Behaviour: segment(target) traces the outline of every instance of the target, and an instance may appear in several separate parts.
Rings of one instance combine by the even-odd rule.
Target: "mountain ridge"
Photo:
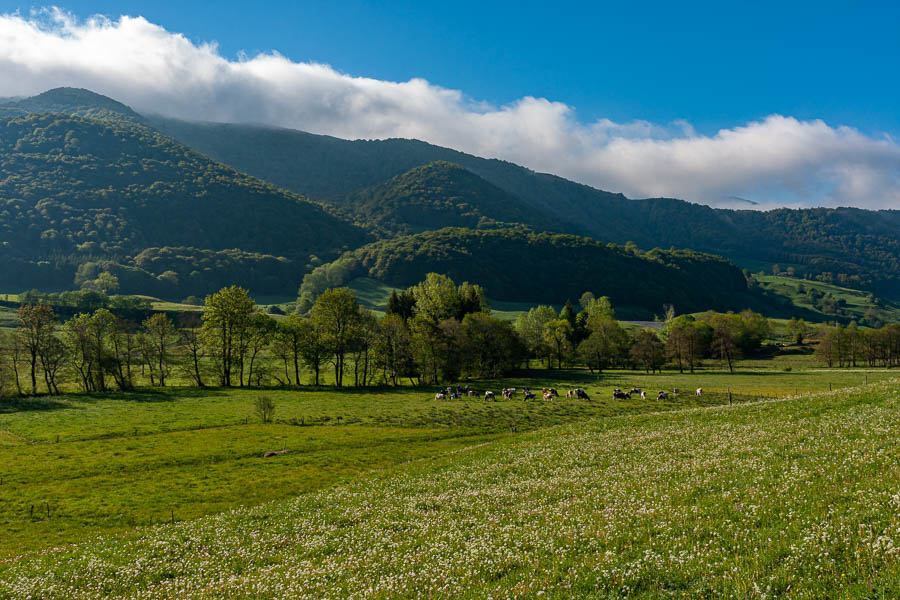
[[[286,129],[233,124],[203,124],[153,116],[152,124],[175,138],[238,169],[330,203],[340,204],[354,192],[432,161],[443,160],[459,164],[499,188],[560,220],[569,232],[619,244],[631,241],[643,248],[674,246],[722,255],[751,270],[794,267],[800,275],[900,297],[900,211],[845,208],[775,209],[769,210],[716,208],[672,198],[633,199],[496,159],[486,159],[416,140],[348,140]]]
[[[177,219],[122,248],[101,246],[105,236],[116,237],[122,214],[112,214],[84,225],[94,230],[102,257],[128,256],[143,247],[186,247],[219,251],[231,248],[267,256],[288,253],[296,260],[310,264],[298,267],[302,272],[370,239],[351,224],[354,219],[383,236],[448,225],[485,226],[507,227],[510,217],[537,231],[562,231],[620,244],[631,241],[643,248],[678,247],[722,255],[749,270],[794,268],[797,274],[900,298],[900,211],[867,211],[863,209],[779,209],[768,211],[716,209],[672,198],[632,199],[496,159],[486,159],[416,140],[348,140],[268,126],[193,123],[156,116],[141,116],[119,102],[86,90],[56,88],[38,96],[0,105],[8,126],[44,109],[42,127],[64,119],[66,110],[82,119],[106,123],[103,127],[140,128],[148,136],[171,140],[183,155],[189,148],[209,164],[208,173],[230,168],[226,179],[241,180],[323,210],[328,227],[284,231],[283,211],[273,211],[267,225],[246,211],[247,195],[235,195],[224,205],[237,211],[231,219],[260,226],[236,228],[229,221],[222,226],[227,243],[210,241],[208,227],[223,216],[214,210],[209,222],[193,222],[201,236],[173,236]],[[437,161],[455,163],[474,175],[456,174],[467,183],[442,196],[439,179],[412,194],[392,195],[390,181]],[[42,134],[25,132],[13,142],[24,146],[12,150],[15,168],[27,167],[36,155],[57,167],[80,157],[78,146],[61,135],[35,154],[27,146]],[[44,238],[31,241],[47,255],[66,251],[66,235],[37,218],[22,230],[36,229]],[[98,162],[89,168],[122,184],[126,175],[159,168],[158,162],[138,160],[123,164],[117,177]],[[398,214],[430,197],[433,221],[422,222],[423,214]],[[19,203],[13,177],[0,192]],[[94,190],[94,199],[109,198],[108,181]],[[76,197],[85,181],[73,177],[68,180]],[[40,186],[26,186],[19,195],[40,193]],[[215,186],[196,190],[200,198],[216,190]],[[172,193],[172,180],[168,186],[156,185],[157,191]],[[468,210],[481,203],[490,210]],[[114,206],[94,207],[115,212]],[[105,150],[97,148],[98,161]],[[64,213],[73,207],[56,207]],[[275,239],[286,248],[275,248]]]

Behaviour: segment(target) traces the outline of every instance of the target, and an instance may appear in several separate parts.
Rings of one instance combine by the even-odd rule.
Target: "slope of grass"
[[[882,322],[897,322],[900,318],[900,308],[892,303],[877,299],[868,292],[847,288],[836,285],[781,276],[756,276],[757,280],[764,284],[767,289],[790,299],[795,306],[816,312],[822,316],[822,321],[834,319],[835,315],[822,312],[803,290],[815,290],[823,294],[829,294],[836,300],[844,300],[844,305],[839,308],[841,316],[852,318],[858,320],[865,318],[868,310],[873,310]]]
[[[64,549],[0,567],[0,597],[85,598],[155,597],[160,598],[345,598],[349,597],[704,598],[727,597],[854,598],[896,597],[900,589],[900,470],[896,459],[900,452],[900,384],[893,382],[795,401],[768,401],[736,407],[689,409],[675,413],[639,415],[592,421],[517,435],[386,470],[340,486],[278,502]]]

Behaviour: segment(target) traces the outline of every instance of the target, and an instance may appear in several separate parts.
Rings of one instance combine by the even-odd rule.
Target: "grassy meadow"
[[[45,468],[20,471],[18,476],[47,484],[91,476],[108,482],[121,477],[121,489],[107,488],[105,497],[131,496],[142,478],[166,490],[189,485],[177,473],[191,470],[199,488],[233,470],[233,481],[253,480],[253,487],[274,488],[290,478],[300,495],[250,507],[266,494],[230,502],[245,506],[206,517],[150,527],[136,523],[134,530],[4,562],[0,567],[0,598],[85,598],[303,598],[394,597],[651,598],[781,597],[802,598],[891,598],[900,590],[900,439],[900,382],[888,380],[798,399],[758,400],[732,406],[682,406],[660,413],[651,406],[620,416],[586,418],[529,432],[464,435],[465,426],[355,424],[346,426],[243,425],[103,439],[39,444]],[[97,420],[117,421],[111,397],[94,405],[55,409],[94,412]],[[93,468],[71,458],[75,452],[107,457],[105,475],[86,473]],[[279,436],[297,452],[273,459],[259,459],[257,450],[274,447]],[[428,404],[412,395],[386,401],[385,414]],[[304,477],[349,463],[343,476],[317,475],[331,481],[301,489]],[[59,515],[22,521],[49,527]],[[233,490],[216,483],[208,488],[226,495]],[[231,393],[208,402],[238,402]],[[347,399],[340,412],[349,412],[353,394],[340,394]],[[323,390],[320,401],[326,404],[336,393]]]
[[[99,533],[120,533],[161,521],[182,520],[288,497],[345,482],[364,473],[541,428],[616,416],[727,404],[747,402],[840,388],[892,378],[891,371],[815,370],[787,372],[773,368],[749,368],[749,360],[736,375],[712,369],[690,374],[616,371],[594,376],[583,370],[537,371],[502,382],[470,382],[479,393],[505,386],[554,387],[562,391],[583,386],[592,400],[524,401],[521,397],[489,403],[477,398],[455,401],[434,401],[434,390],[405,387],[374,389],[298,388],[292,389],[150,388],[128,393],[84,394],[4,400],[0,408],[0,527],[9,534],[0,537],[0,559],[85,540]],[[254,399],[264,394],[276,403],[275,423],[261,424],[253,411]],[[647,389],[649,399],[612,400],[613,387]],[[287,455],[263,459],[265,452],[287,448]],[[657,402],[654,397],[661,388],[670,392],[669,400]],[[698,386],[705,390],[700,398],[693,393]]]
[[[136,392],[76,393],[71,381],[62,396],[0,399],[0,598],[203,597],[619,597],[867,597],[900,587],[878,569],[897,566],[883,493],[897,479],[887,464],[899,455],[890,435],[900,383],[889,369],[823,369],[813,360],[811,347],[786,345],[785,322],[773,320],[773,334],[760,356],[737,362],[735,374],[711,360],[694,373],[618,370],[593,374],[582,368],[546,370],[541,363],[501,381],[468,381],[479,397],[456,401],[434,401],[435,388],[196,388],[180,386],[153,389],[141,375]],[[553,401],[481,400],[484,389],[556,387],[564,396]],[[276,406],[274,422],[262,424],[252,408],[259,395],[271,398]],[[376,310],[391,291],[380,284],[356,291]],[[862,502],[881,502],[871,531],[844,529],[867,518]],[[811,555],[814,536],[828,533],[829,561]],[[613,400],[613,388],[647,390],[649,399]],[[529,306],[502,303],[494,313],[512,319]],[[566,400],[566,389],[586,388],[592,400]],[[15,310],[0,308],[0,327],[14,325]],[[153,303],[156,310],[200,309],[175,303]],[[794,494],[790,510],[774,498]],[[838,493],[836,481],[850,484],[846,497]],[[669,392],[669,400],[654,400],[660,389]],[[865,488],[864,473],[879,481]]]
[[[766,275],[762,276],[756,275],[756,279],[768,290],[790,299],[793,305],[800,308],[814,311],[818,310],[803,290],[815,290],[823,294],[829,294],[836,300],[843,300],[845,304],[842,308],[844,314],[858,320],[863,318],[868,310],[873,309],[884,322],[895,322],[900,319],[900,308],[892,302],[882,300],[876,304],[868,292],[844,287],[838,285],[783,276]],[[828,315],[822,315],[824,320]]]

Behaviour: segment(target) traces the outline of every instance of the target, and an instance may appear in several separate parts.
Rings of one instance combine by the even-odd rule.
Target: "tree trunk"
[[[32,395],[36,395],[36,360],[37,362],[36,352],[32,351],[31,352],[30,375],[31,379],[32,391]]]

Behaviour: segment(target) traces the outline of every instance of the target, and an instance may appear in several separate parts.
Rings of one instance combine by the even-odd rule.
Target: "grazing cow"
[[[437,400],[443,400],[446,398],[444,393],[440,392],[439,392],[435,394],[434,399]]]
[[[697,388],[695,392],[695,395],[699,397],[702,396],[702,388]]]
[[[668,399],[668,395],[665,391],[660,391],[658,394],[657,399],[658,401],[662,400],[666,400]]]
[[[572,398],[574,394],[573,390],[567,390],[566,394],[566,398],[569,399],[571,399]]]
[[[558,397],[559,395],[557,390],[553,388],[550,388],[546,391],[553,396],[557,396]]]
[[[468,390],[467,392],[467,396],[470,397],[475,397],[477,394],[477,392],[473,390]]]
[[[641,388],[633,387],[630,391],[629,393],[632,394],[641,394],[642,392]]]
[[[631,397],[630,393],[624,392],[620,390],[618,390],[613,392],[613,398],[616,399],[630,399]]]
[[[490,391],[486,391],[484,395],[484,399],[485,401],[490,400],[495,400],[494,392]]]
[[[552,393],[548,391],[543,394],[543,398],[545,401],[548,400],[553,400],[554,397]]]
[[[524,399],[527,400],[532,400],[536,398],[536,395],[530,391],[527,391],[524,395]]]
[[[591,400],[585,390],[580,388],[576,388],[574,391],[575,395],[576,398],[580,399]]]
[[[640,395],[642,400],[646,400],[647,398],[646,392],[642,391],[641,390]]]

